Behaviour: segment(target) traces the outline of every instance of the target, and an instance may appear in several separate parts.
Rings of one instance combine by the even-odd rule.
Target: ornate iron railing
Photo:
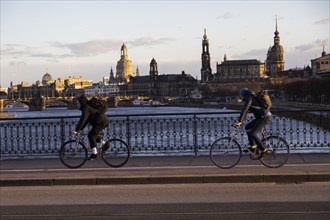
[[[120,138],[127,142],[131,148],[133,155],[188,154],[196,155],[208,153],[209,148],[213,141],[229,134],[231,128],[230,124],[236,121],[239,113],[237,112],[227,112],[223,113],[192,113],[168,114],[124,115],[109,116],[111,122],[109,128],[106,132],[107,138]],[[70,134],[75,128],[79,117],[39,117],[37,118],[24,118],[0,119],[0,151],[1,159],[23,157],[57,156],[58,150],[63,142],[70,138]],[[283,116],[284,113],[297,114],[314,114],[315,121],[322,121],[330,119],[330,111],[324,111],[308,112],[306,111],[292,111],[288,112],[275,112],[272,123],[266,126],[267,133],[280,135],[285,138],[290,145],[293,152],[315,151],[329,153],[330,151],[330,133],[329,128],[323,127],[299,120],[287,116]],[[243,143],[247,142],[245,131],[243,129],[238,130]],[[253,118],[249,115],[248,120]]]

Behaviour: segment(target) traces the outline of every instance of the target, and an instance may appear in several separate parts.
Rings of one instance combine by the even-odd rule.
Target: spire
[[[137,77],[140,76],[139,69],[137,65],[136,71],[136,75]]]
[[[277,19],[277,15],[275,15],[276,17],[276,23],[275,32],[274,33],[276,37],[278,36],[279,32],[278,32]]]
[[[112,67],[111,66],[110,75],[110,79],[114,79],[114,75]]]
[[[206,29],[207,28],[204,28],[204,32],[203,39],[206,40],[207,40]]]
[[[277,14],[276,16],[276,32],[277,30]]]
[[[275,30],[274,35],[275,33],[274,39],[274,43],[275,45],[279,45],[280,43],[280,39],[278,30],[277,19],[277,14],[276,16],[276,21]]]

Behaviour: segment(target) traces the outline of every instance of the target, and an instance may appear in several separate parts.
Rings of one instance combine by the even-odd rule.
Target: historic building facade
[[[274,34],[274,44],[273,46],[269,48],[267,55],[266,62],[266,68],[267,74],[271,76],[276,75],[277,75],[278,72],[284,71],[284,59],[283,54],[284,56],[284,51],[282,46],[280,43],[280,39],[278,30],[277,25],[277,18],[276,21],[276,26]]]
[[[92,86],[93,82],[85,79],[81,76],[73,76],[58,78],[57,80],[53,80],[51,75],[47,72],[48,73],[44,74],[41,81],[38,80],[35,84],[31,84],[23,82],[17,85],[11,85],[8,91],[8,98],[24,98],[47,97],[70,96],[74,96],[77,94],[81,94],[84,88],[88,86]]]
[[[226,82],[252,80],[258,80],[266,77],[265,72],[265,64],[255,59],[243,60],[228,60],[227,61],[226,56],[221,64],[217,64],[217,72],[215,76],[215,80],[219,82]]]
[[[209,81],[212,80],[212,71],[210,63],[211,61],[209,49],[209,43],[208,38],[206,34],[206,29],[204,29],[204,33],[202,43],[202,49],[201,60],[202,64],[201,73],[201,82],[204,83]]]
[[[330,54],[326,54],[323,47],[323,51],[321,57],[316,58],[311,60],[312,75],[315,76],[322,76],[326,75],[329,76],[330,74]]]
[[[107,97],[114,96],[115,96],[119,94],[119,86],[117,85],[92,85],[94,86],[89,86],[84,88],[84,91],[86,96],[100,97],[109,96]]]
[[[180,96],[182,97],[189,96],[192,90],[194,90],[197,85],[197,80],[189,74],[186,74],[183,70],[181,74],[165,74],[159,75],[158,69],[158,65],[155,59],[153,58],[150,63],[149,75],[143,76],[139,76],[131,77],[129,84],[128,82],[127,94],[132,95],[147,96],[150,98],[154,99],[168,97],[175,97]]]

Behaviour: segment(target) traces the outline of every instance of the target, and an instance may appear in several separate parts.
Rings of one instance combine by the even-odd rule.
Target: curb
[[[6,179],[0,180],[0,187],[30,186],[52,186],[75,185],[121,185],[144,184],[193,184],[216,183],[267,183],[290,184],[294,184],[308,182],[330,182],[330,173],[326,173],[322,172],[323,173],[280,174],[271,174],[263,175],[265,174],[251,175],[204,175],[206,176],[198,175],[162,176],[138,176],[120,177],[98,178],[76,178],[36,179]]]

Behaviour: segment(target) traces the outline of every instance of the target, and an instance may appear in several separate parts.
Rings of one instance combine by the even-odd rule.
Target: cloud
[[[16,62],[12,61],[9,63],[9,66],[14,67],[24,67],[28,65],[23,61]]]
[[[46,60],[47,62],[54,63],[59,63],[61,62],[57,59],[59,58],[54,57],[50,57],[50,58]]]
[[[30,47],[25,45],[11,44],[5,44],[3,50],[1,50],[1,54],[5,56],[11,56],[15,58],[29,57],[42,58],[56,58],[58,57],[63,58],[72,56],[73,55],[67,54],[63,54],[57,55],[50,53],[44,53],[40,52],[38,48],[34,47]]]
[[[1,50],[1,54],[4,55],[22,55],[26,54],[26,53],[28,49],[26,48],[20,48],[24,46],[21,45],[7,44],[8,45],[4,45],[4,49]]]
[[[227,12],[218,16],[217,17],[216,19],[221,19],[225,20],[230,19],[234,17],[236,17],[236,15],[235,15],[230,12]]]
[[[71,51],[72,55],[80,57],[93,56],[109,52],[109,51],[118,50],[118,45],[122,42],[118,40],[107,40],[101,39],[99,40],[93,40],[85,42],[79,43],[67,43],[55,42],[51,43],[52,46],[64,49],[68,49]]]
[[[256,59],[262,61],[266,59],[267,51],[267,49],[254,49],[256,50],[251,50],[242,54],[234,54],[232,57],[231,55],[231,59]]]
[[[326,24],[330,23],[330,17],[328,18],[322,19],[314,22],[314,24],[318,25],[321,24]]]
[[[307,44],[300,45],[295,47],[295,51],[296,50],[300,52],[304,52],[315,49],[316,48],[322,48],[324,46],[328,45],[329,39],[319,40],[319,39],[315,41]]]
[[[102,39],[96,39],[98,40],[93,40],[85,42],[77,43],[71,43],[52,42],[51,45],[58,48],[67,49],[71,52],[73,56],[82,57],[94,56],[112,51],[119,51],[119,45],[123,44],[121,40]],[[170,42],[176,40],[173,38],[160,38],[156,39],[151,37],[142,37],[131,41],[126,41],[125,44],[128,44],[133,47],[144,46],[151,46],[156,45],[167,44]]]
[[[175,41],[175,39],[173,38],[160,38],[156,39],[151,37],[142,37],[135,40],[126,42],[128,43],[132,46],[134,47],[141,46],[151,46],[155,45],[168,44],[170,42]]]
[[[39,53],[35,54],[31,54],[31,57],[44,57],[49,58],[50,57],[54,57],[54,55],[53,54],[45,53]]]

